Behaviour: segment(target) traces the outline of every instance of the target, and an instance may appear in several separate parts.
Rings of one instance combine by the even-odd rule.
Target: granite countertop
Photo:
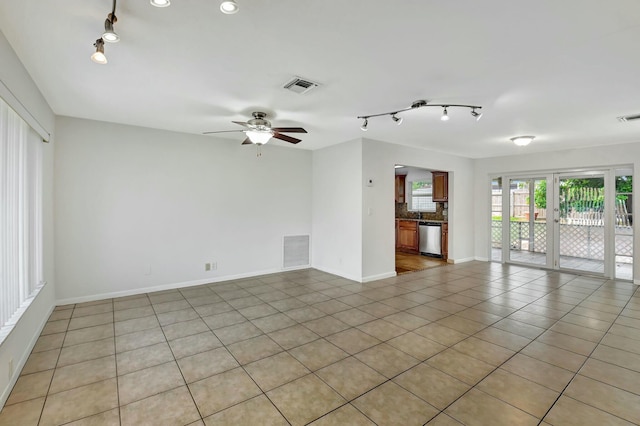
[[[425,219],[408,218],[396,217],[395,219],[397,220],[410,221],[428,222],[441,223],[448,223],[448,220]]]

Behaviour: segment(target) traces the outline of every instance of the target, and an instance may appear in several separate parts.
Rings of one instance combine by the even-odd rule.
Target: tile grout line
[[[637,288],[629,298],[625,305],[620,311],[617,315],[615,320],[611,324],[610,326],[600,339],[581,365],[576,371],[573,376],[562,390],[559,395],[551,406],[547,411],[538,424],[540,425],[544,419],[550,412],[560,398],[564,395],[569,398],[572,398],[564,393],[588,361],[596,350],[600,345],[602,341],[607,335],[615,323],[629,303],[638,290]],[[588,405],[598,410],[602,411],[611,415],[618,418],[623,419],[615,414],[613,414],[585,402],[576,400],[586,405]],[[594,293],[599,290],[611,280],[606,280]],[[608,385],[614,387],[616,386]]]

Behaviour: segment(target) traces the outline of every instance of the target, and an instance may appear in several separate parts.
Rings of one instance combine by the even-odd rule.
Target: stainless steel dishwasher
[[[421,254],[434,257],[442,257],[441,246],[441,240],[442,236],[441,227],[441,223],[435,222],[419,222],[419,250]]]

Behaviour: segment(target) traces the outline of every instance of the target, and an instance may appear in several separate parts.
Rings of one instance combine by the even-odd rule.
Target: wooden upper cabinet
[[[448,172],[432,172],[433,186],[432,198],[434,202],[448,202]]]
[[[396,175],[395,178],[395,202],[398,203],[404,203],[406,202],[405,191],[405,187],[406,175]]]

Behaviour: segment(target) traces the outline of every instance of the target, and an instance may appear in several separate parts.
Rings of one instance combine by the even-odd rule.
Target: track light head
[[[221,12],[225,14],[234,14],[238,12],[239,8],[238,4],[233,0],[226,0],[221,3],[220,8]]]
[[[107,59],[104,53],[104,39],[100,38],[96,40],[97,41],[93,44],[95,48],[96,46],[96,50],[91,56],[91,60],[96,63],[99,64],[107,64]]]
[[[448,121],[449,119],[448,113],[447,111],[447,107],[445,106],[443,110],[443,115],[442,113],[441,120],[444,121]]]
[[[113,25],[117,20],[116,16],[110,13],[105,21],[104,26],[105,30],[102,36],[102,38],[105,42],[114,43],[118,42],[120,39],[116,32],[114,30]]]
[[[473,108],[471,112],[471,114],[478,122],[481,119],[483,114],[478,112],[477,112],[475,108]]]
[[[170,0],[150,0],[150,4],[153,6],[161,8],[170,6]]]
[[[400,118],[395,115],[397,114],[393,114],[391,117],[393,121],[394,121],[396,125],[401,125],[403,121],[403,119],[401,116]]]
[[[362,131],[366,131],[368,130],[367,125],[368,127],[368,120],[369,119],[365,118],[363,123],[361,127],[360,127]]]

